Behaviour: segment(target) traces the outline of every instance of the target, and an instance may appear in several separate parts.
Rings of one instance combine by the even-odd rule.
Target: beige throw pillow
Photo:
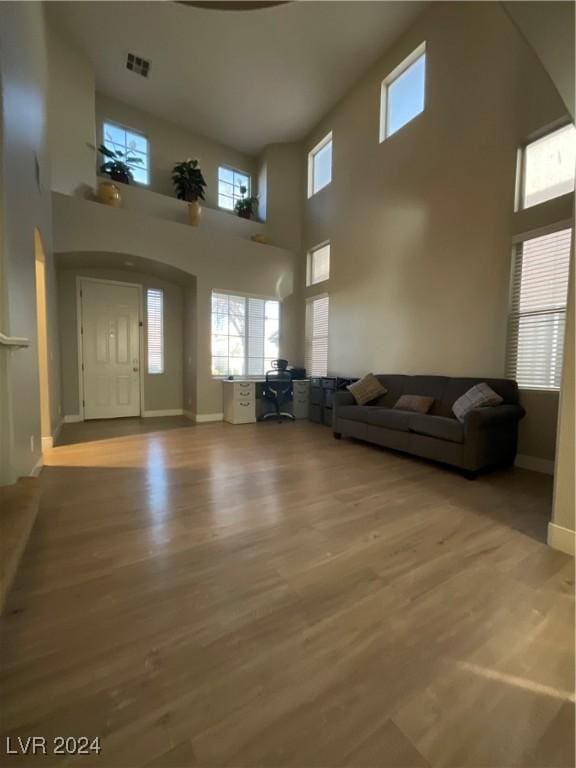
[[[408,411],[425,414],[430,410],[434,401],[434,398],[425,396],[413,395],[402,395],[394,406],[394,409],[398,409]]]
[[[358,381],[346,387],[354,397],[358,405],[364,405],[378,397],[386,394],[387,390],[372,373],[368,373]]]

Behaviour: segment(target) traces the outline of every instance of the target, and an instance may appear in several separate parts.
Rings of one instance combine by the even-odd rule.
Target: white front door
[[[84,419],[126,417],[140,415],[140,344],[139,335],[140,291],[138,286],[108,282],[83,279],[81,283],[81,326],[84,397]]]

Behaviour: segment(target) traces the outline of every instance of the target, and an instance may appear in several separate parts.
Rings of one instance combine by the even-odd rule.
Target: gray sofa
[[[357,406],[351,393],[344,391],[335,393],[333,400],[333,429],[335,438],[347,436],[448,464],[462,469],[468,477],[474,477],[478,471],[490,467],[499,467],[512,465],[516,456],[518,423],[525,413],[519,402],[517,383],[513,380],[484,378],[453,378],[438,376],[396,375],[376,375],[389,392],[367,405]],[[463,424],[452,413],[453,403],[471,387],[479,382],[485,382],[504,399],[502,405],[478,408],[467,414]],[[428,414],[419,414],[392,408],[402,394],[421,395],[435,398]]]

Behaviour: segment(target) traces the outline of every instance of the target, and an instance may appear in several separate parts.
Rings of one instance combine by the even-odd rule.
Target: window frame
[[[427,66],[427,42],[423,41],[407,56],[381,81],[380,94],[380,111],[379,134],[379,143],[383,143],[387,139],[399,132],[399,131],[426,111],[426,94],[427,90],[426,86]],[[425,57],[425,75],[424,84],[423,107],[421,111],[395,131],[392,133],[388,133],[388,119],[389,115],[388,100],[389,88],[402,74],[423,56]]]
[[[146,322],[146,371],[148,375],[162,375],[166,373],[165,356],[165,294],[164,289],[156,287],[146,287],[145,292]],[[150,334],[149,311],[149,293],[159,293],[161,298],[160,335],[160,344],[161,366],[161,370],[151,370],[150,363]]]
[[[278,355],[280,355],[280,342],[282,335],[282,308],[283,302],[281,298],[266,295],[252,294],[245,294],[230,290],[212,288],[210,298],[210,364],[211,378],[217,380],[225,380],[232,375],[236,379],[240,379],[258,380],[264,378],[264,374],[224,374],[220,375],[212,373],[213,368],[212,363],[214,356],[212,350],[212,343],[213,329],[212,320],[213,316],[212,301],[214,294],[218,294],[230,296],[236,298],[242,298],[246,300],[246,309],[247,309],[247,299],[259,299],[265,302],[272,301],[278,303]],[[245,328],[244,341],[245,345],[244,364],[245,371],[248,371],[248,337],[247,333],[248,327],[248,322],[245,322]],[[248,318],[248,311],[244,317]]]
[[[310,198],[322,190],[330,186],[333,180],[333,133],[331,129],[308,153],[308,182],[307,186],[308,192],[308,198]],[[314,159],[317,154],[329,144],[332,144],[332,154],[330,168],[330,180],[324,185],[314,190]]]
[[[306,278],[306,287],[310,287],[324,283],[330,279],[331,261],[331,242],[329,238],[309,249],[307,253]],[[313,270],[313,258],[315,253],[327,246],[329,249],[329,256],[328,261],[329,265],[328,272],[328,276],[322,280],[312,280]]]
[[[512,238],[512,246],[506,338],[505,361],[505,375],[517,381],[518,374],[517,367],[515,371],[510,371],[510,359],[513,353],[517,357],[517,347],[519,336],[518,331],[512,332],[513,323],[524,315],[534,314],[536,310],[521,312],[517,309],[514,295],[518,269],[518,251],[522,244],[528,241],[567,230],[571,230],[571,238],[570,249],[574,248],[574,239],[576,235],[573,222],[568,219],[545,226],[519,233]],[[521,391],[557,392],[561,390],[561,383],[557,386],[533,386],[518,382],[518,386]],[[566,299],[563,309],[565,322],[568,308],[568,295],[570,284],[570,268],[567,279]],[[561,368],[566,347],[566,340],[565,335],[560,353],[562,357]],[[511,349],[514,344],[515,337],[516,352],[512,353]]]
[[[147,150],[146,154],[147,160],[147,182],[142,182],[135,179],[133,183],[141,187],[150,188],[152,181],[151,146],[151,142],[147,134],[142,131],[138,130],[112,119],[107,118],[103,118],[101,124],[101,143],[105,145],[107,140],[105,134],[105,129],[106,125],[118,128],[128,133],[131,133],[141,137],[146,141]]]
[[[307,377],[327,376],[329,368],[329,333],[330,311],[330,296],[328,292],[324,292],[306,298],[305,309],[305,364]],[[326,340],[326,369],[325,373],[320,373],[312,372],[309,367],[309,353],[308,355],[309,346],[315,337],[308,335],[309,325],[309,315],[308,317],[309,308],[312,303],[322,299],[328,299],[327,325]]]
[[[550,198],[548,200],[528,206],[524,205],[525,192],[527,148],[533,144],[537,143],[574,124],[569,121],[563,119],[560,123],[556,122],[550,125],[534,134],[522,144],[518,148],[517,152],[514,209],[515,213],[531,209],[557,199],[567,194],[575,194],[576,190],[576,177],[575,180],[575,189],[570,192]]]
[[[217,171],[217,189],[218,209],[225,212],[235,214],[235,206],[237,201],[241,197],[235,198],[234,193],[232,196],[233,207],[230,209],[220,205],[220,170],[223,169],[230,171],[234,174],[240,174],[248,179],[248,184],[246,197],[250,197],[252,194],[253,181],[251,173],[225,164],[219,164]],[[225,197],[231,197],[228,195],[222,195]],[[232,185],[234,189],[234,179]],[[223,182],[224,183],[230,183],[228,182]]]

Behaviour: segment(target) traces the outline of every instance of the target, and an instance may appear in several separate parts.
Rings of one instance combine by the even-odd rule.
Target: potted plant
[[[255,211],[255,209],[258,204],[258,196],[246,196],[247,190],[246,186],[241,186],[240,190],[242,198],[238,200],[235,205],[235,211],[240,218],[251,219]]]
[[[132,171],[128,163],[138,163],[143,162],[141,158],[118,150],[114,151],[102,144],[98,149],[99,153],[103,156],[104,160],[100,167],[100,172],[105,175],[109,176],[110,180],[128,184],[134,180]],[[121,204],[121,198],[120,191],[116,185],[110,182],[100,182],[98,189],[98,199],[105,204],[118,208]]]
[[[190,224],[194,226],[198,225],[202,210],[199,201],[205,199],[204,191],[206,183],[199,165],[199,160],[187,158],[189,159],[175,164],[173,169],[172,176],[173,183],[176,190],[177,198],[188,202]]]

